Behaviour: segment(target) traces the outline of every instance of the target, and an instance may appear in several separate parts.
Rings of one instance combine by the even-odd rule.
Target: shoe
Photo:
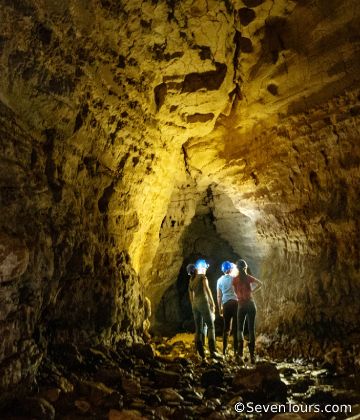
[[[237,354],[236,353],[235,359],[236,363],[240,366],[244,366],[244,362],[243,357]]]
[[[206,358],[202,358],[201,361],[200,366],[204,366],[202,367],[208,366],[208,364],[209,364],[207,359]]]
[[[211,358],[221,360],[225,357],[224,356],[220,354],[215,351],[216,352],[211,352],[210,355]]]

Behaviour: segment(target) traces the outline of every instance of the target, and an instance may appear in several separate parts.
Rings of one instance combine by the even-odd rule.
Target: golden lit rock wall
[[[295,353],[308,352],[301,344],[315,337],[324,343],[327,338],[337,340],[351,332],[356,343],[359,289],[359,251],[357,237],[359,233],[358,179],[359,175],[359,40],[356,29],[359,25],[359,7],[357,2],[308,2],[234,1],[235,48],[234,57],[235,67],[232,109],[229,115],[219,117],[213,131],[206,136],[192,138],[184,145],[187,169],[195,183],[183,184],[179,193],[175,191],[162,232],[167,241],[169,237],[176,243],[175,254],[169,252],[170,245],[159,248],[157,259],[173,257],[173,265],[163,274],[155,269],[154,283],[161,285],[150,290],[154,292],[174,282],[186,250],[181,239],[189,223],[186,211],[180,210],[187,201],[186,190],[195,202],[200,199],[192,191],[204,192],[210,184],[213,195],[211,209],[215,225],[219,234],[232,245],[234,251],[248,260],[254,273],[266,282],[259,298],[259,329],[284,338],[279,348]],[[288,336],[300,336],[290,349]],[[322,351],[314,343],[314,354]],[[169,225],[171,219],[177,221],[174,227]],[[193,233],[195,242],[199,233]]]
[[[249,260],[253,270],[265,283],[258,299],[259,307],[259,326],[262,331],[282,337],[286,335],[299,336],[299,342],[291,344],[293,353],[312,353],[302,346],[315,336],[320,342],[342,340],[342,344],[358,341],[358,324],[355,320],[359,317],[359,264],[359,196],[360,154],[358,146],[359,130],[359,89],[343,95],[339,96],[310,110],[284,119],[276,125],[243,136],[230,127],[220,130],[223,136],[218,141],[223,147],[218,160],[223,159],[224,169],[241,158],[244,162],[243,169],[234,177],[225,175],[220,169],[205,175],[217,181],[217,188],[231,197],[236,209],[247,216],[246,222],[234,217],[225,219],[226,229],[217,228],[240,255]],[[215,209],[215,226],[219,223],[216,218],[225,214],[228,206],[219,201]],[[281,347],[288,349],[291,340],[281,341]],[[203,173],[208,166],[204,162]],[[313,353],[320,354],[317,347]]]
[[[185,1],[178,4],[162,1],[44,1],[40,0],[11,2],[4,0],[0,2],[1,21],[0,38],[0,92],[2,129],[1,146],[1,219],[0,223],[1,305],[1,388],[5,389],[32,377],[46,349],[48,340],[81,342],[114,341],[139,334],[142,325],[144,285],[150,281],[146,274],[151,267],[159,242],[159,232],[174,185],[184,179],[184,158],[181,146],[193,134],[204,135],[211,131],[220,112],[229,112],[229,93],[233,88],[233,18],[225,2],[199,2]]]
[[[359,5],[355,2],[249,2],[249,7],[238,9],[241,29],[240,47],[236,77],[241,77],[240,90],[230,116],[218,119],[215,129],[208,137],[190,139],[185,146],[189,168],[194,168],[192,174],[200,186],[212,181],[221,192],[231,198],[234,206],[247,219],[239,224],[238,216],[215,222],[223,236],[229,240],[235,251],[250,261],[250,267],[266,282],[259,299],[259,327],[278,338],[278,349],[299,354],[320,354],[324,349],[315,344],[308,349],[309,339],[316,338],[326,347],[330,341],[339,341],[345,346],[358,343],[359,289],[359,193],[359,172],[360,152],[358,144],[359,132],[359,40],[355,29],[359,24]],[[219,199],[214,214],[222,217],[224,204]],[[290,341],[287,336],[298,337],[297,341]]]

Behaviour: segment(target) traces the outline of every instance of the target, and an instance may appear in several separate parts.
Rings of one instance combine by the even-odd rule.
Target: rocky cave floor
[[[259,356],[256,365],[250,365],[245,356],[245,366],[238,366],[231,353],[225,360],[209,360],[202,364],[194,352],[193,334],[179,334],[171,339],[157,338],[150,344],[134,344],[130,347],[120,343],[116,350],[101,346],[83,349],[78,348],[74,345],[62,345],[52,349],[40,368],[35,389],[26,395],[17,396],[0,415],[0,419],[109,419],[113,420],[132,419],[233,419],[237,418],[258,419],[263,418],[290,419],[338,419],[347,418],[360,414],[360,373],[339,373],[330,366],[324,367],[315,361],[295,360],[279,361]],[[264,413],[255,413],[255,404],[273,406],[285,403],[302,404],[299,414],[288,414]],[[327,404],[336,405],[335,410],[342,404],[351,406],[351,413],[305,413],[311,404],[318,404],[323,407]],[[236,413],[234,406],[238,401],[248,405],[248,413]],[[218,350],[222,342],[218,337]]]

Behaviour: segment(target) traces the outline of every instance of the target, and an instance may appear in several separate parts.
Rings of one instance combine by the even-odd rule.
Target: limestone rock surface
[[[360,13],[358,0],[207,0],[193,1],[143,0],[92,0],[86,1],[0,0],[0,361],[0,390],[4,396],[16,387],[30,385],[50,346],[62,345],[131,344],[141,338],[144,319],[150,317],[145,307],[145,295],[152,299],[152,326],[160,332],[175,333],[192,316],[186,296],[185,264],[200,256],[210,259],[213,290],[224,259],[246,258],[253,274],[265,282],[257,296],[259,329],[267,338],[268,351],[311,357],[341,346],[352,351],[359,346],[360,285],[359,264],[359,192],[360,38]]]

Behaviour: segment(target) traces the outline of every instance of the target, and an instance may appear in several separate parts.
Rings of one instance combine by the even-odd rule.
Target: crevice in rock
[[[227,70],[226,64],[217,62],[215,64],[216,70],[202,73],[191,73],[186,75],[182,86],[181,93],[191,93],[203,89],[211,91],[214,90],[218,90],[222,84],[225,78]]]
[[[114,187],[114,183],[111,183],[110,185],[105,188],[102,195],[98,201],[98,206],[99,210],[101,213],[105,213],[108,209],[108,205],[115,191]]]
[[[186,120],[188,123],[192,123],[205,122],[210,121],[214,119],[214,115],[213,113],[203,114],[197,113],[195,114],[186,116]]]

